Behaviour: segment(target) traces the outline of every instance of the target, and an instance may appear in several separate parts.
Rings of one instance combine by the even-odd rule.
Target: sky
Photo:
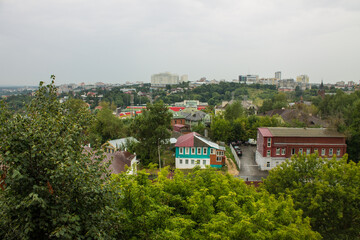
[[[56,84],[86,82],[122,83],[139,81],[150,82],[152,73],[169,72],[180,75],[187,74],[190,81],[205,77],[210,80],[214,79],[231,81],[240,75],[255,74],[261,77],[273,77],[276,71],[282,71],[282,78],[295,78],[303,73],[309,76],[310,82],[317,83],[323,79],[325,83],[334,83],[338,81],[354,81],[358,83],[360,79],[360,0],[100,0],[0,0],[0,85],[38,85],[39,81],[48,81],[53,73],[56,77]]]

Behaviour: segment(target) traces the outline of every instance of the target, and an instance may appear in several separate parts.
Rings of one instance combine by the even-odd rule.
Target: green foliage
[[[318,158],[318,155],[296,155],[292,157],[291,161],[288,160],[271,171],[264,183],[264,188],[271,193],[280,196],[284,194],[290,195],[294,200],[294,205],[296,209],[300,209],[304,212],[304,216],[310,217],[313,229],[321,233],[324,239],[359,239],[360,225],[360,190],[359,186],[360,176],[360,166],[352,162],[348,163],[346,156],[340,160],[336,160],[336,158],[328,159]]]
[[[173,180],[166,178],[168,171],[164,169],[159,173],[159,177],[152,182],[147,179],[148,175],[144,172],[140,172],[138,176],[132,176],[120,175],[114,176],[112,183],[113,189],[119,193],[116,199],[116,210],[120,213],[115,215],[114,228],[123,229],[117,234],[117,239],[250,239],[321,239],[320,235],[310,229],[309,219],[302,219],[300,210],[294,210],[291,198],[281,197],[277,199],[266,192],[258,192],[254,189],[245,185],[241,180],[228,175],[223,175],[212,169],[201,170],[197,169],[185,177],[181,171],[176,170]]]
[[[259,112],[264,112],[275,109],[280,109],[288,107],[287,97],[285,93],[279,93],[275,95],[270,99],[265,101],[264,100],[263,104],[259,110]]]
[[[2,137],[0,144],[1,165],[5,168],[5,190],[0,192],[0,239],[47,239],[52,238],[63,239],[108,238],[108,221],[105,207],[108,202],[108,192],[103,185],[106,172],[104,167],[100,165],[101,158],[99,156],[93,160],[87,155],[83,154],[83,144],[87,141],[84,134],[89,126],[82,123],[91,122],[90,115],[84,113],[82,108],[77,109],[68,104],[60,104],[56,98],[56,87],[52,84],[44,87],[41,82],[39,89],[27,109],[24,116],[11,113],[6,107],[2,106],[0,118],[0,133]]]
[[[126,130],[123,123],[121,119],[115,116],[112,111],[109,107],[110,107],[109,103],[103,102],[101,110],[96,112],[95,120],[92,125],[90,131],[90,141],[91,145],[95,147],[99,147],[107,141],[110,140],[125,137]]]
[[[152,105],[148,103],[147,108],[143,113],[135,118],[131,126],[134,136],[139,142],[136,148],[136,152],[140,159],[143,165],[147,165],[151,162],[156,162],[158,155],[158,147],[163,145],[170,138],[171,122],[172,114],[168,110],[168,109],[162,101],[160,101]]]
[[[236,119],[241,117],[244,116],[244,109],[240,101],[236,101],[231,104],[227,105],[225,109],[225,113],[224,115],[225,119],[231,122],[232,122]]]

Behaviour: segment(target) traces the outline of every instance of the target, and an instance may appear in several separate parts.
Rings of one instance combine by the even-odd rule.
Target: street
[[[256,146],[243,146],[243,145],[239,147],[243,150],[242,151],[243,155],[240,158],[241,166],[240,171],[238,177],[240,177],[247,181],[259,181],[263,178],[266,178],[268,175],[268,171],[260,171],[255,161],[255,156]]]

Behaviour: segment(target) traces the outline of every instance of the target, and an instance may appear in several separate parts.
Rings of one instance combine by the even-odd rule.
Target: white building
[[[151,78],[151,86],[154,87],[164,87],[167,85],[172,85],[179,84],[179,76],[175,74],[172,74],[168,72],[164,72],[166,73],[161,73],[152,75]]]

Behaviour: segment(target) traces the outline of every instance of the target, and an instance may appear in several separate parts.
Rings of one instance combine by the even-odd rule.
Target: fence
[[[238,166],[239,171],[241,168],[240,160],[235,150],[231,144],[229,146],[236,162]]]

